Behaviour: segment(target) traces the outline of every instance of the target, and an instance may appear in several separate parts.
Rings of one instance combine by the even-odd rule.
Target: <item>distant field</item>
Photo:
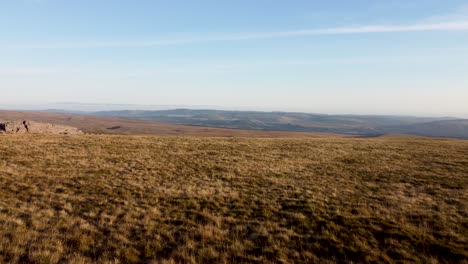
[[[143,135],[174,136],[222,137],[250,137],[259,138],[263,137],[270,138],[285,138],[290,137],[294,138],[323,137],[350,137],[342,134],[311,132],[264,131],[217,128],[198,126],[193,126],[153,121],[148,121],[118,118],[77,115],[37,112],[21,112],[0,110],[0,120],[27,120],[72,126],[78,128],[86,133],[109,134],[130,135],[134,134]]]
[[[148,111],[128,110],[87,113],[91,115],[158,121],[164,122],[215,127],[257,130],[301,132],[322,132],[373,137],[388,134],[407,134],[430,137],[436,137],[462,139],[468,139],[468,119],[462,119],[454,117],[427,117],[405,116],[371,115],[333,115],[304,113],[282,112],[236,111],[183,109],[174,109],[170,110]]]
[[[450,140],[394,138],[354,139],[286,139],[188,138],[141,136],[107,136],[101,135],[67,136],[32,134],[0,135],[0,263],[344,263],[468,263],[468,141]]]

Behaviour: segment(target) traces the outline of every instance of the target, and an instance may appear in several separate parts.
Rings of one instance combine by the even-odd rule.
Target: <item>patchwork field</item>
[[[348,138],[282,139],[170,137],[89,135],[69,136],[32,134],[0,135],[0,263],[468,263],[468,141],[398,137],[364,139]]]

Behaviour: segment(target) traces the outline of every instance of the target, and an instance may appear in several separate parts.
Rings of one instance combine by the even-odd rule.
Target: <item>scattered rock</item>
[[[48,123],[44,123],[32,121],[9,121],[7,122],[0,122],[0,133],[40,133],[63,134],[84,134],[82,131],[74,127],[62,125],[57,125]]]

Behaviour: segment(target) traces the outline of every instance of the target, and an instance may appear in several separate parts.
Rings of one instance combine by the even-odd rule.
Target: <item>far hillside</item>
[[[271,131],[308,132],[321,132],[365,136],[378,136],[390,133],[410,134],[424,136],[468,139],[468,120],[459,119],[451,117],[438,118],[430,117],[398,116],[360,115],[333,115],[302,113],[276,112],[238,111],[206,110],[176,109],[174,110],[144,111],[133,110],[92,112],[91,115],[145,120],[154,120],[163,122],[176,123],[197,126],[219,127],[224,128]]]
[[[138,135],[177,136],[217,137],[242,137],[265,138],[300,138],[333,137],[349,137],[349,135],[336,134],[332,133],[308,132],[269,131],[233,129],[187,125],[162,122],[151,120],[140,120],[97,116],[40,112],[24,112],[0,110],[0,121],[24,120],[42,122],[58,125],[63,125],[75,127],[86,133],[99,134]]]
[[[446,120],[415,124],[392,128],[387,128],[387,131],[392,132],[402,133],[415,135],[435,137],[445,137],[463,139],[468,139],[468,119],[460,119],[456,120]]]

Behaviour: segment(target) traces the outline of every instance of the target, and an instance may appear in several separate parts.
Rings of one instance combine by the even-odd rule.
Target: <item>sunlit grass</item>
[[[128,136],[62,136],[38,135],[0,135],[0,263],[311,263],[370,262],[389,263],[404,262],[449,263],[466,262],[468,257],[468,189],[468,141],[408,138],[354,139],[284,139],[176,138]]]

